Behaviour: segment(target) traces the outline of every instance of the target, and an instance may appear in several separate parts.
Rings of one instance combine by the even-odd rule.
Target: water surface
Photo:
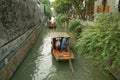
[[[49,35],[50,32],[45,26],[45,30],[44,28],[43,31],[40,35],[38,40],[31,50],[28,54],[28,55],[17,70],[11,79],[12,80],[115,80],[112,76],[101,69],[96,67],[92,66],[91,60],[89,59],[85,59],[82,57],[77,55],[77,53],[73,53],[75,54],[75,60],[73,62],[74,71],[72,74],[70,67],[69,68],[69,63],[67,61],[63,62],[57,62],[51,53],[51,39]]]

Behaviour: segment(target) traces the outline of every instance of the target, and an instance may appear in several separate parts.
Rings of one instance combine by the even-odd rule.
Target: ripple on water
[[[50,76],[53,76],[56,70],[55,66],[53,66],[52,62],[51,47],[51,38],[47,36],[48,37],[45,37],[43,41],[43,45],[40,46],[37,52],[39,53],[39,55],[35,61],[36,65],[36,69],[33,74],[33,76],[32,74],[33,80],[45,80],[46,78],[46,80],[50,78],[52,77]]]

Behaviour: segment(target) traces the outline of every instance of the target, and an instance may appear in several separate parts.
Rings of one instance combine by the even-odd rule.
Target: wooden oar
[[[73,73],[74,71],[74,69],[72,63],[70,56],[69,57],[69,64],[70,68],[72,71]]]

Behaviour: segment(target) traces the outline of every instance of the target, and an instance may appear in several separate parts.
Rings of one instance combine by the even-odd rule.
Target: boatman
[[[62,53],[64,51],[68,52],[67,51],[67,38],[64,37],[62,40],[60,52]]]

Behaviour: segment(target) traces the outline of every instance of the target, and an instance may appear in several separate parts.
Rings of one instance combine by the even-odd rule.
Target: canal
[[[12,80],[115,80],[112,75],[107,72],[104,71],[100,68],[92,66],[92,61],[90,59],[86,59],[81,56],[77,56],[79,55],[75,52],[74,51],[75,56],[75,60],[73,62],[74,72],[72,73],[70,68],[69,66],[69,62],[65,61],[66,62],[57,62],[54,58],[51,53],[51,49],[50,34],[49,36],[50,30],[46,27],[45,26],[39,37],[36,43],[26,57],[17,70],[11,79]]]

